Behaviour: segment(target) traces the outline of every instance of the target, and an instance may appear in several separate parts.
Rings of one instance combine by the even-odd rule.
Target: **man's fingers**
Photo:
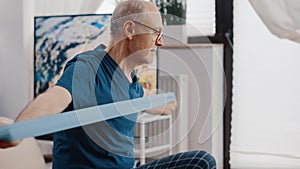
[[[172,113],[173,113],[177,106],[177,102],[175,101],[169,103],[165,105],[164,106],[164,107],[161,114],[164,115],[168,115]]]
[[[19,141],[13,142],[9,142],[1,141],[0,139],[0,148],[2,149],[16,146],[21,142]]]

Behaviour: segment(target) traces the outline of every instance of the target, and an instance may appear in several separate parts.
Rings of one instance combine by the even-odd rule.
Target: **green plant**
[[[153,0],[156,4],[160,10],[160,11],[162,14],[163,23],[167,25],[182,25],[186,23],[186,0]]]

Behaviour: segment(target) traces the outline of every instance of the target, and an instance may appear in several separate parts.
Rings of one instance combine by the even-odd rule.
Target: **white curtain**
[[[252,6],[258,14],[264,23],[273,34],[281,38],[285,38],[300,43],[300,5],[299,0],[249,0]]]
[[[55,15],[67,15],[72,14],[70,15],[81,14],[94,14],[100,6],[104,0],[35,0],[35,14],[36,16]]]
[[[232,130],[230,152],[230,164],[233,169],[300,169],[300,65],[300,44],[287,40],[279,38],[271,34],[250,4],[247,0],[234,1],[234,46],[233,81]],[[270,8],[275,1],[269,0]],[[282,11],[278,10],[275,13],[281,14]]]

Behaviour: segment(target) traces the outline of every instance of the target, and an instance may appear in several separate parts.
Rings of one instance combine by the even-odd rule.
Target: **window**
[[[187,12],[186,17],[187,15],[186,21],[188,26],[187,27],[187,35],[190,36],[212,36],[214,35],[216,31],[215,6],[215,0],[187,0]],[[106,13],[112,13],[116,5],[116,1],[114,0],[104,0],[102,4],[98,10],[97,13],[105,14]]]

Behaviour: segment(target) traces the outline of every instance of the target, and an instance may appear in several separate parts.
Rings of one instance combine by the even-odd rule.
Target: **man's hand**
[[[169,114],[173,113],[177,106],[177,102],[175,101],[168,103],[161,106],[156,107],[145,111],[148,113],[154,114],[167,115],[171,115]]]
[[[163,109],[161,113],[163,115],[168,115],[174,112],[177,106],[177,102],[175,101],[168,103],[164,105],[163,104]]]
[[[0,140],[0,149],[12,147],[16,146],[22,141],[11,142],[7,142]],[[8,123],[5,123],[0,120],[0,126],[6,125]]]
[[[143,111],[151,114],[162,115],[171,115],[169,114],[173,113],[177,106],[177,102],[175,101],[168,103],[151,109]],[[149,96],[154,94],[153,92],[149,90],[144,88],[144,96]]]
[[[1,141],[0,139],[0,149],[8,148],[13,147],[18,145],[21,141],[9,142]]]

